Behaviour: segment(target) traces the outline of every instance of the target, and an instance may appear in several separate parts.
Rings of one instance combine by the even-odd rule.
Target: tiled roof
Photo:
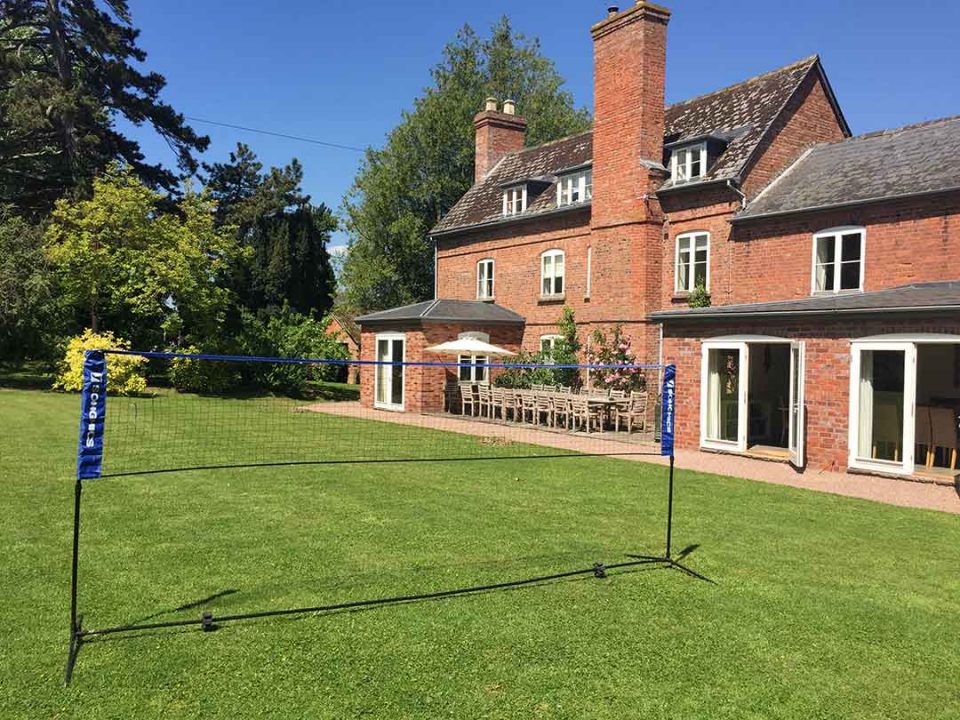
[[[817,56],[804,60],[712,93],[668,106],[665,111],[665,144],[711,135],[728,137],[729,143],[704,178],[705,182],[737,177],[747,163],[763,136],[807,75],[820,64]],[[478,183],[471,188],[433,229],[431,234],[440,234],[488,223],[511,222],[556,210],[556,172],[592,162],[592,132],[587,132],[507,155]],[[536,197],[529,199],[526,213],[506,218],[502,214],[502,187],[509,182],[526,180],[545,177],[548,181],[538,187]],[[570,206],[571,211],[584,206]],[[696,186],[691,182],[684,187]]]
[[[960,188],[960,116],[897,129],[868,134],[829,144],[816,146],[798,160],[737,216],[738,220],[823,208]]]
[[[337,322],[345,334],[356,343],[359,343],[360,339],[360,335],[359,328],[353,319],[347,316],[336,313],[331,313],[331,320]]]
[[[558,171],[582,165],[592,160],[592,132],[586,132],[506,155],[485,178],[473,186],[454,206],[433,229],[431,233],[441,233],[456,229],[501,220],[510,221],[517,220],[516,216],[505,218],[502,214],[503,185],[510,182],[552,176]],[[528,187],[528,206],[524,216],[528,217],[556,209],[556,178],[551,178],[549,182],[538,186],[538,195],[532,196]]]
[[[526,322],[522,316],[502,306],[489,302],[436,299],[390,309],[356,317],[357,324],[364,325],[398,322],[466,322],[482,324],[522,324]]]
[[[795,315],[825,315],[872,312],[887,313],[896,312],[946,311],[955,312],[960,311],[960,280],[913,284],[877,291],[831,295],[819,295],[797,300],[732,305],[658,312],[651,315],[653,319],[661,322],[691,320],[750,318]]]

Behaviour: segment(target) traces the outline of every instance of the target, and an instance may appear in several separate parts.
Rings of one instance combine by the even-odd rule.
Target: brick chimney
[[[662,164],[664,126],[666,33],[671,11],[642,0],[623,12],[611,6],[607,18],[590,28],[594,43],[594,105],[592,225],[601,227],[649,219],[649,211],[644,196],[652,193],[660,177],[649,166]]]
[[[502,112],[498,110],[498,104],[496,98],[487,98],[484,110],[475,116],[474,123],[476,131],[475,182],[479,182],[505,154],[521,150],[524,146],[527,121],[515,115],[515,103],[511,100],[505,100]]]

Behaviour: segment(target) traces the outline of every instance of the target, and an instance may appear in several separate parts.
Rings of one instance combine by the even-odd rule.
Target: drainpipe
[[[729,189],[741,197],[741,210],[745,209],[747,204],[747,196],[737,187],[736,187],[731,179],[727,179],[726,184]]]
[[[434,300],[438,299],[438,258],[437,243],[435,238],[431,237],[430,239],[434,246]]]

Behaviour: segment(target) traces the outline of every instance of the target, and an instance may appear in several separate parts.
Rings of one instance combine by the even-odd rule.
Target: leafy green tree
[[[205,165],[207,188],[217,203],[216,220],[219,225],[228,224],[236,227],[238,241],[251,250],[249,260],[235,280],[235,288],[242,304],[250,309],[274,312],[286,305],[296,312],[321,316],[331,307],[335,286],[334,272],[327,246],[338,223],[325,205],[314,206],[302,190],[303,170],[296,158],[283,168],[271,168],[266,173],[251,148],[240,143],[227,162]]]
[[[431,70],[432,82],[389,135],[383,149],[369,150],[343,207],[350,246],[342,272],[342,302],[349,311],[368,311],[427,299],[433,294],[433,249],[427,238],[430,229],[470,187],[473,181],[475,134],[472,120],[488,96],[514,99],[529,122],[526,140],[531,146],[586,129],[590,122],[585,110],[575,108],[571,94],[562,89],[563,81],[551,61],[542,56],[539,43],[513,31],[506,17],[493,26],[490,38],[481,38],[467,25],[443,51],[443,60]]]
[[[120,117],[136,125],[150,124],[175,152],[181,172],[192,174],[197,168],[192,152],[205,150],[210,140],[195,133],[174,109],[159,99],[166,82],[160,74],[138,70],[147,55],[137,44],[138,30],[133,27],[127,0],[0,0],[0,145],[0,202],[13,202],[22,213],[45,214],[56,200],[74,188],[87,189],[88,183],[114,159],[125,163],[148,186],[175,192],[180,182],[176,173],[146,161],[138,143],[119,132],[116,122]]]
[[[31,223],[14,213],[11,207],[0,207],[0,359],[17,359],[48,356],[60,333],[68,330],[68,313],[60,299],[55,277],[43,251],[43,226]]]
[[[169,338],[218,333],[232,298],[225,284],[235,264],[245,258],[230,226],[215,227],[213,201],[205,194],[197,194],[189,188],[173,212],[164,212],[165,198],[139,181],[130,168],[113,167],[104,175],[95,179],[90,200],[58,201],[46,237],[47,256],[57,269],[64,297],[75,306],[85,308],[91,329],[97,332],[101,324],[138,343],[160,343],[159,329]]]

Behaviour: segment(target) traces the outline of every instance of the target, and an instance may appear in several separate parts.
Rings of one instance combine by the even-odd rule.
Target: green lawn
[[[338,614],[231,623],[216,632],[162,631],[92,642],[82,648],[71,687],[61,685],[67,638],[70,533],[78,398],[33,390],[0,389],[0,718],[248,718],[766,718],[960,718],[960,518],[713,476],[678,471],[675,547],[698,546],[686,560],[718,583],[705,584],[673,571],[617,571],[604,580],[582,578],[506,591]],[[272,608],[421,592],[567,570],[662,548],[664,469],[615,459],[556,458],[419,464],[337,465],[211,471],[95,480],[85,485],[81,606],[87,626]],[[382,442],[387,432],[381,423],[337,428],[348,421],[311,417],[296,440],[318,445],[361,429]],[[203,437],[203,414],[188,415],[192,433]],[[472,437],[448,436],[445,447],[477,443]],[[436,442],[440,434],[418,431],[424,447]],[[175,609],[213,596],[209,603],[182,612]],[[250,440],[240,428],[236,444]]]

